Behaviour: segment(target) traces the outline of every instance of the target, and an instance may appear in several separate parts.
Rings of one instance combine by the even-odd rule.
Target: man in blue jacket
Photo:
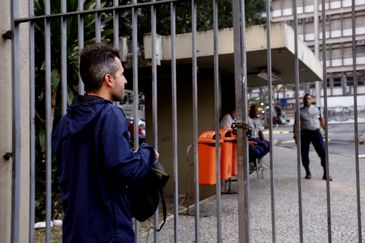
[[[135,242],[129,202],[124,190],[126,185],[135,183],[148,172],[151,166],[157,160],[158,154],[151,146],[141,146],[135,153],[129,145],[128,124],[123,111],[118,107],[113,105],[112,102],[122,100],[124,96],[124,87],[127,82],[123,74],[124,70],[118,52],[106,45],[97,43],[83,49],[80,55],[80,74],[85,87],[86,95],[76,97],[73,103],[68,109],[66,114],[60,121],[53,134],[52,143],[56,158],[59,164],[59,175],[62,192],[62,204],[64,212],[63,227],[63,242],[91,243],[96,242],[121,242],[126,243]]]

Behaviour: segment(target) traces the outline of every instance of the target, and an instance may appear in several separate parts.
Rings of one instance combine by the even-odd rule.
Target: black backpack
[[[127,186],[127,193],[129,200],[131,204],[131,213],[134,218],[141,222],[145,221],[153,215],[156,211],[158,207],[160,197],[162,202],[163,214],[163,222],[159,228],[156,228],[157,231],[160,231],[166,221],[166,205],[164,197],[163,190],[169,179],[169,175],[164,168],[159,162],[155,162],[152,166],[150,170],[138,183],[131,185]]]

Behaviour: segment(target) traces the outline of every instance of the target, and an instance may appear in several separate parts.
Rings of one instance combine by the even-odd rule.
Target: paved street
[[[297,163],[297,153],[295,149],[279,147],[275,145],[273,151],[274,168],[273,172],[274,186],[276,238],[276,242],[299,242],[299,217]],[[329,188],[330,196],[332,242],[358,242],[357,227],[356,185],[355,160],[349,156],[334,154],[330,154],[330,173],[334,179]],[[321,179],[323,173],[318,156],[313,151],[310,155],[311,160],[312,180],[303,179],[304,173],[301,167],[300,185],[302,194],[303,242],[328,242],[326,182]],[[251,238],[252,242],[272,242],[271,197],[270,170],[266,169],[264,173],[264,179],[257,180],[255,175],[250,175],[250,193],[251,199],[250,208]],[[222,194],[222,232],[223,242],[238,242],[238,222],[237,193],[231,194]],[[212,197],[200,203],[201,217],[200,227],[201,235],[201,242],[216,242],[216,198]],[[194,216],[187,216],[183,214],[179,218],[179,242],[194,242]],[[161,242],[174,242],[174,220],[171,216],[160,234]],[[364,159],[360,159],[360,179],[365,177]],[[365,181],[361,180],[361,202],[365,201],[364,195]],[[153,234],[149,234],[148,242],[152,242]],[[237,191],[237,184],[233,183],[233,191]],[[267,157],[265,162],[269,169],[268,163]],[[146,241],[146,236],[140,240]],[[365,208],[364,202],[361,208]],[[365,237],[365,229],[363,233]]]
[[[333,123],[328,125],[329,141],[329,153],[336,154],[345,155],[349,157],[355,157],[354,134],[354,123]],[[275,142],[278,146],[296,149],[296,145],[293,139],[292,125],[288,126],[279,126],[273,130],[273,138]],[[358,132],[360,140],[359,140],[363,145],[365,142],[365,123],[363,122],[358,124]],[[365,144],[363,147],[360,143],[359,150],[359,156],[365,156]],[[268,137],[268,129],[265,132],[267,139]],[[323,130],[321,134],[324,134]],[[312,145],[310,149],[313,149]]]

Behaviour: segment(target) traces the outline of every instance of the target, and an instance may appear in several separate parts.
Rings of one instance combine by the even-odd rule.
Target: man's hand
[[[323,117],[320,117],[319,121],[320,119],[320,124],[324,131],[326,129],[325,125],[325,121]]]
[[[159,154],[156,149],[154,149],[155,151],[156,160],[157,162],[159,158]]]
[[[257,143],[258,142],[252,141],[248,141],[250,147],[251,147],[255,148]]]
[[[262,140],[264,140],[264,135],[262,131],[260,130],[258,133],[259,138]]]

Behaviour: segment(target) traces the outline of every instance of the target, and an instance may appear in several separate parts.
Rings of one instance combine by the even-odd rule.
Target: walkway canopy
[[[272,23],[271,45],[272,49],[272,62],[273,84],[278,84],[293,83],[295,75],[295,66],[294,32],[291,27],[283,23]],[[248,86],[258,86],[267,84],[267,44],[266,29],[264,25],[257,25],[246,28],[247,52],[247,64]],[[312,82],[322,80],[323,73],[321,64],[312,51],[301,39],[298,39],[298,45],[299,71],[300,82]],[[219,30],[218,39],[219,63],[220,69],[230,73],[234,73],[234,51],[233,28],[227,28]],[[213,67],[214,58],[213,37],[213,31],[207,31],[203,32],[198,32],[196,36],[198,62],[198,66],[204,68]],[[192,34],[190,33],[176,35],[176,46],[185,48],[176,48],[176,58],[177,64],[190,64],[192,59]],[[171,58],[171,36],[157,36],[157,57],[159,62],[170,62]],[[151,59],[151,35],[144,36],[145,59]]]

